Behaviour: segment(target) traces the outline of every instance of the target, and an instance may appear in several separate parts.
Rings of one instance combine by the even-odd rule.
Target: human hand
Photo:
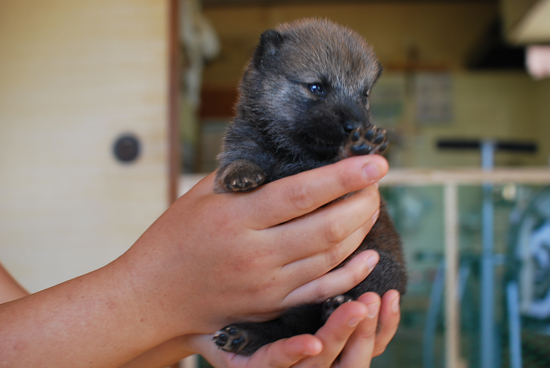
[[[343,267],[327,273],[354,251],[367,234],[376,219],[379,202],[378,188],[372,185],[387,172],[387,163],[381,156],[360,156],[273,182],[246,194],[214,194],[213,189],[213,175],[208,176],[167,210],[144,234],[129,251],[112,265],[128,275],[141,314],[146,315],[151,325],[159,326],[158,332],[172,337],[189,333],[208,333],[224,325],[237,321],[261,321],[274,318],[284,309],[307,302],[319,302],[330,296],[345,292],[364,279],[378,258],[377,252],[367,251],[355,257]],[[358,193],[345,199],[333,201],[350,192]]]
[[[380,355],[386,348],[388,344],[395,334],[400,320],[399,305],[399,292],[390,289],[382,298],[374,293],[367,293],[361,296],[358,301],[346,303],[339,307],[331,316],[323,327],[314,335],[301,335],[278,341],[263,347],[250,357],[242,356],[221,351],[211,342],[211,335],[195,335],[187,339],[186,343],[189,349],[203,355],[215,368],[276,367],[280,368],[295,367],[329,367],[352,368],[369,368],[373,357]]]

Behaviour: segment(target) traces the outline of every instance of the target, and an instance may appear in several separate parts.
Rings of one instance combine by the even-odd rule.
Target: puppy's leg
[[[291,332],[287,328],[287,327],[281,319],[274,320],[262,323],[238,323],[230,325],[216,332],[213,338],[216,345],[221,349],[225,351],[247,356],[251,355],[257,350],[263,346],[278,340],[292,336]]]
[[[295,307],[285,311],[281,317],[271,321],[260,323],[240,323],[232,324],[218,331],[214,336],[213,340],[220,349],[242,355],[251,355],[257,350],[263,346],[281,339],[303,334],[314,334],[324,323],[321,304],[309,304]]]

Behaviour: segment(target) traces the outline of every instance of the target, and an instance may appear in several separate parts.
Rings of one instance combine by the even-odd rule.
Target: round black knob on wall
[[[131,134],[125,134],[116,139],[113,148],[114,155],[118,160],[125,163],[129,163],[136,160],[139,155],[140,151],[140,145],[139,141],[137,137]]]

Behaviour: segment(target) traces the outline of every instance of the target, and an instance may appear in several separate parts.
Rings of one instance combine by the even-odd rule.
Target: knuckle
[[[290,203],[296,207],[299,211],[305,211],[309,210],[313,207],[314,203],[313,199],[306,187],[302,185],[298,185],[290,188],[287,192],[288,199]]]
[[[376,326],[372,326],[374,327],[370,328],[366,331],[361,334],[361,338],[366,341],[374,343],[376,338]]]
[[[366,200],[370,202],[371,201],[379,204],[380,200],[380,194],[377,188],[373,186],[370,186],[361,191],[361,192]]]
[[[365,278],[365,276],[361,271],[361,269],[355,269],[350,271],[349,280],[350,284],[353,287],[357,285],[362,282]]]
[[[342,273],[342,281],[341,285],[346,287],[350,289],[356,286],[363,281],[366,277],[364,270],[364,267],[360,267],[356,264],[352,264],[351,262],[346,262],[346,264],[338,271]]]
[[[317,285],[316,286],[313,291],[314,302],[317,303],[321,303],[325,301],[333,295],[331,294],[329,289],[326,284],[322,283],[321,283]]]
[[[256,299],[266,295],[273,294],[275,289],[277,291],[277,282],[274,280],[259,278],[252,280],[254,278],[249,278],[243,283],[248,283],[247,287],[243,287],[243,291],[249,295]]]
[[[338,173],[335,177],[338,186],[340,187],[341,191],[347,193],[353,191],[354,189],[352,185],[355,181],[356,180],[349,180],[351,179],[348,172],[338,171]]]
[[[246,274],[247,271],[252,270],[256,270],[261,269],[265,266],[263,257],[261,254],[253,253],[252,252],[248,254],[242,254],[228,255],[227,258],[226,263],[231,269],[240,274]]]
[[[325,239],[328,243],[333,244],[337,244],[341,242],[349,235],[347,227],[343,222],[337,220],[331,219],[325,224],[324,229],[324,233]]]
[[[345,259],[345,255],[341,247],[337,245],[331,248],[324,253],[327,266],[332,269],[334,267],[338,265]]]

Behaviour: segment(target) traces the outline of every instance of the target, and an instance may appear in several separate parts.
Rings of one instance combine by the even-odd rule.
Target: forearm
[[[169,338],[163,336],[157,322],[149,312],[140,308],[141,300],[136,300],[128,278],[120,275],[121,271],[112,264],[101,269],[35,294],[0,305],[0,350],[2,354],[0,365],[34,367],[43,366],[44,362],[48,362],[48,366],[63,367],[73,367],[85,365],[103,367],[116,367]]]
[[[169,208],[124,255],[104,268],[38,293],[0,305],[0,365],[33,367],[40,366],[70,367],[83,366],[117,367],[175,337],[195,333],[208,334],[223,326],[236,321],[258,321],[272,318],[286,308],[343,293],[368,275],[368,269],[363,262],[349,262],[336,272],[326,274],[353,252],[372,226],[379,201],[377,190],[371,185],[387,171],[387,165],[379,156],[349,158],[335,164],[276,181],[244,196],[213,194],[213,175],[207,177]],[[343,200],[327,204],[351,191],[359,193]],[[380,166],[375,176],[367,170],[371,165]]]

